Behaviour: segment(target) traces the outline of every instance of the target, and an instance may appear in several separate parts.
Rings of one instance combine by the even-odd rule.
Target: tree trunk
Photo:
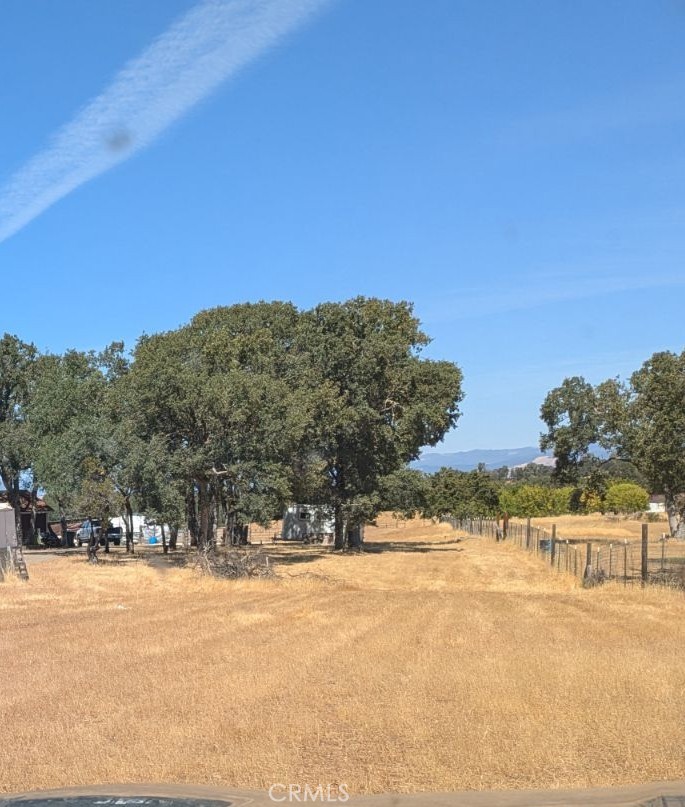
[[[337,550],[341,550],[345,548],[345,524],[344,522],[342,505],[338,502],[334,506],[334,548]]]
[[[349,547],[353,549],[360,550],[362,549],[363,541],[363,525],[358,525],[347,531],[347,542]]]
[[[36,526],[37,518],[37,494],[38,486],[34,483],[32,486],[30,498],[30,531],[29,542],[34,545],[37,544],[37,530]]]
[[[133,511],[129,496],[125,497],[125,511],[124,520],[126,532],[126,552],[129,553],[134,554]]]
[[[191,484],[188,488],[186,495],[186,508],[187,526],[190,537],[190,547],[198,547],[198,529],[197,512],[195,490],[195,485]]]
[[[208,484],[204,480],[198,483],[198,500],[199,520],[198,549],[203,550],[210,546],[211,509],[211,502],[209,494]]]
[[[89,517],[90,529],[90,534],[87,549],[87,555],[90,560],[96,558],[97,553],[99,546],[99,539],[96,534],[93,525],[91,516]]]
[[[685,495],[681,494],[675,494],[670,491],[665,491],[665,507],[668,518],[671,537],[681,538],[685,538]]]
[[[69,538],[68,533],[68,524],[65,512],[60,503],[60,522],[62,534],[62,543],[63,547],[68,548],[73,547],[73,540]]]
[[[179,528],[175,525],[170,527],[169,548],[171,551],[175,551],[177,548],[177,544]]]
[[[215,525],[216,523],[215,518],[216,514],[215,499],[213,495],[212,488],[208,484],[207,489],[207,496],[209,501],[208,508],[206,545],[213,548],[216,544]]]
[[[236,524],[235,511],[227,511],[225,522],[225,537],[224,541],[226,546],[232,546],[236,544],[235,528]]]
[[[164,526],[164,522],[161,525],[161,535],[162,539],[163,553],[166,554],[168,553],[168,548],[166,538],[166,534]]]

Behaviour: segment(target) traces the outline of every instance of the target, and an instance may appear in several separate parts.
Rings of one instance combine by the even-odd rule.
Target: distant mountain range
[[[506,466],[510,468],[534,462],[545,465],[554,464],[551,456],[542,452],[537,447],[527,446],[527,447],[508,449],[478,449],[447,453],[425,453],[410,466],[426,472],[432,473],[444,467],[465,471],[474,470],[481,462],[489,469],[494,469]]]

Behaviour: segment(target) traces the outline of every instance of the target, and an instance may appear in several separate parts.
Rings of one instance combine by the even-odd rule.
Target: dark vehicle
[[[80,547],[89,543],[92,531],[98,539],[99,546],[104,546],[107,540],[116,546],[121,546],[123,531],[121,527],[115,527],[110,524],[106,533],[102,532],[100,521],[95,519],[84,521],[80,529],[76,532],[74,540],[75,545]]]
[[[48,532],[41,535],[41,541],[42,545],[48,548],[62,548],[62,541],[59,535],[57,535],[54,531],[50,530]]]
[[[116,546],[120,546],[122,541],[123,533],[122,527],[114,527],[110,525],[109,529],[107,531],[107,535],[109,542],[114,544]],[[100,541],[101,545],[104,545],[105,541],[104,536]]]

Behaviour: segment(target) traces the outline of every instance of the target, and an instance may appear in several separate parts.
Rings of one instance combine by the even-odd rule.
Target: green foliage
[[[343,303],[325,303],[307,312],[282,302],[235,305],[200,312],[183,328],[140,338],[131,361],[118,342],[98,354],[68,351],[62,356],[36,356],[35,348],[7,335],[0,343],[0,472],[6,485],[17,485],[20,474],[29,469],[66,521],[67,514],[91,515],[105,520],[118,511],[130,525],[135,507],[175,527],[185,521],[200,546],[211,542],[217,518],[232,532],[251,521],[268,522],[291,499],[332,504],[336,518],[336,543],[340,546],[345,530],[373,517],[386,501],[408,513],[424,509],[423,481],[413,472],[403,470],[425,445],[434,445],[458,419],[462,375],[453,363],[421,359],[420,351],[428,342],[409,304],[360,297]]]
[[[390,511],[409,519],[427,509],[427,500],[430,487],[430,479],[422,471],[405,468],[395,472],[379,480],[379,506],[381,510]]]
[[[48,490],[48,495],[62,516],[77,510],[75,500],[87,472],[85,466],[88,459],[96,456],[96,443],[102,428],[101,409],[106,380],[98,368],[96,355],[68,350],[63,356],[49,355],[40,356],[35,363],[33,386],[27,408],[28,421],[33,445],[31,466],[39,484]]]
[[[588,458],[590,445],[599,440],[599,429],[595,389],[581,377],[572,377],[564,380],[561,386],[548,393],[541,407],[540,416],[549,431],[541,436],[540,447],[543,451],[553,447],[556,460],[554,475],[559,481],[574,482],[578,480],[580,464]]]
[[[381,480],[417,458],[421,447],[436,444],[457,421],[462,394],[460,370],[452,363],[421,359],[419,353],[429,339],[420,329],[410,304],[358,297],[344,303],[326,303],[302,314],[297,329],[299,384],[305,384],[316,413],[310,433],[309,447],[323,464],[327,484],[323,498],[334,508],[336,524],[336,548],[344,542],[343,523],[353,527],[363,513],[366,517],[380,507],[380,498],[373,499]]]
[[[28,428],[32,446],[31,465],[36,482],[47,491],[48,498],[59,514],[64,526],[68,515],[99,517],[103,523],[120,512],[124,494],[120,486],[121,467],[131,458],[127,447],[132,437],[129,424],[122,425],[114,388],[128,367],[121,343],[113,343],[101,353],[70,351],[61,356],[48,354],[38,357],[34,364],[33,381],[30,397],[26,407]]]
[[[185,503],[187,516],[201,546],[211,540],[214,503],[220,504],[227,522],[234,524],[269,520],[284,502],[291,487],[290,481],[313,421],[317,392],[307,395],[301,375],[301,358],[293,348],[299,314],[292,305],[280,303],[257,303],[215,309],[199,313],[189,325],[177,330],[141,339],[135,351],[133,366],[126,382],[130,417],[141,440],[149,443],[155,439],[164,443],[166,456],[160,463],[160,477],[176,491],[169,506],[177,511],[179,495]]]
[[[461,517],[493,516],[498,512],[500,485],[492,476],[483,469],[479,469],[469,472],[463,472],[448,468],[443,468],[430,477],[430,487],[428,492],[426,514],[436,518],[446,515]]]
[[[549,431],[542,437],[541,443],[554,449],[560,468],[575,470],[594,441],[613,451],[615,458],[630,462],[654,492],[664,492],[671,534],[685,535],[685,372],[685,353],[657,352],[635,372],[627,383],[612,379],[604,382],[593,389],[582,379],[568,379],[558,388],[547,395],[541,413]]]
[[[604,503],[606,510],[616,513],[626,514],[646,511],[649,505],[649,495],[647,491],[638,485],[631,483],[618,483],[610,486],[607,491]]]
[[[571,512],[571,498],[574,490],[571,486],[555,487],[526,484],[506,485],[500,492],[499,501],[501,511],[517,517],[539,517],[565,514]]]
[[[649,487],[648,479],[629,461],[617,458],[610,458],[602,463],[601,468],[606,477],[608,483],[625,482],[631,482],[645,488]]]
[[[5,333],[0,341],[0,479],[8,492],[9,502],[14,508],[18,536],[22,538],[21,531],[20,508],[18,494],[22,476],[30,467],[30,437],[26,423],[26,409],[32,383],[35,360],[37,352],[34,345],[22,342],[15,336]]]
[[[571,511],[585,513],[604,512],[604,499],[608,484],[608,478],[605,472],[594,464],[587,464],[589,471],[583,476],[578,485],[574,490],[571,497]]]

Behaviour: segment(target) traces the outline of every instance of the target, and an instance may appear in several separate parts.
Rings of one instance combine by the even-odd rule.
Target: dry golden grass
[[[622,542],[626,540],[630,542],[640,542],[643,524],[640,520],[595,513],[587,515],[570,515],[536,518],[530,520],[533,526],[550,531],[552,524],[556,524],[558,536],[562,539],[584,539],[599,544]],[[668,525],[664,514],[661,521],[648,523],[648,534],[650,546],[649,553],[652,564],[658,564],[661,557],[685,571],[685,542],[681,540],[669,539],[662,541],[662,536],[668,532]]]
[[[410,791],[607,785],[680,778],[685,774],[685,596],[672,591],[613,587],[585,590],[515,547],[477,539],[458,541],[445,525],[418,522],[367,531],[370,552],[342,557],[318,548],[276,547],[272,553],[282,561],[279,579],[230,582],[197,577],[192,571],[138,561],[88,566],[79,556],[31,565],[31,582],[0,585],[0,789],[5,792],[70,785],[153,781],[263,788],[274,782],[346,783],[352,792]]]
[[[570,515],[536,518],[532,519],[533,525],[546,529],[550,529],[552,524],[556,524],[559,535],[563,537],[574,538],[616,539],[641,540],[642,522],[638,520],[595,513],[587,515]],[[669,530],[664,516],[663,521],[648,523],[650,540],[658,540],[663,532]]]

